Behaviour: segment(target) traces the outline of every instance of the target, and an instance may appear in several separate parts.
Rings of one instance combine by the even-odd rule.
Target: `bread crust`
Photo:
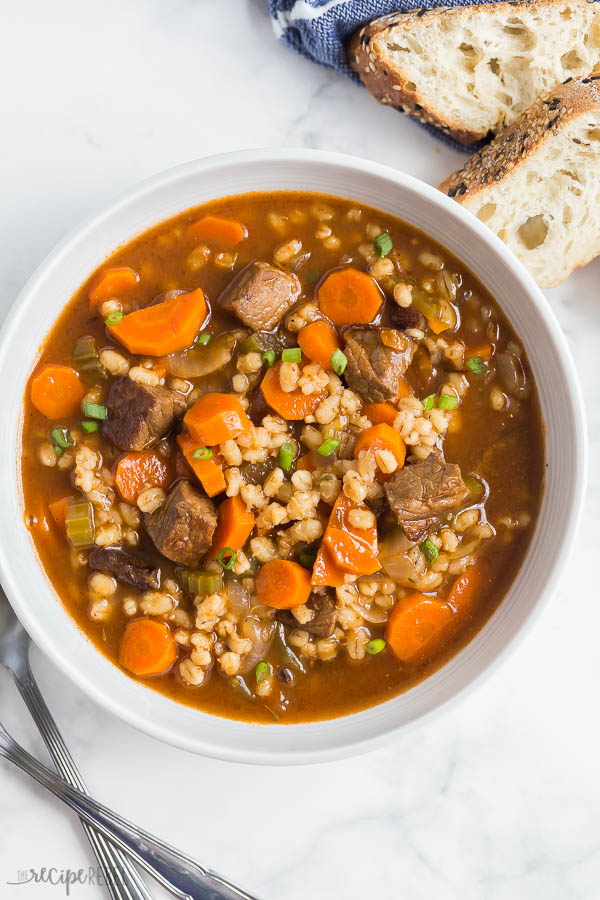
[[[600,73],[592,73],[585,77],[567,80],[528,107],[514,123],[499,134],[487,145],[472,155],[461,169],[452,174],[439,185],[439,189],[462,204],[474,197],[488,185],[499,181],[538,150],[543,143],[552,139],[568,122],[590,111],[600,110]]]
[[[468,205],[489,187],[499,182],[531,157],[573,120],[592,112],[600,112],[600,71],[584,77],[568,79],[528,107],[516,121],[468,159],[464,166],[444,180],[439,186],[440,190],[460,203]],[[558,279],[538,282],[545,288],[553,287],[562,282],[575,269],[586,265],[600,253],[600,244],[596,250],[578,261]],[[480,198],[479,202],[485,202],[485,198]]]
[[[514,11],[525,10],[534,6],[538,8],[564,5],[563,0],[501,0],[497,2],[449,8],[439,7],[394,13],[365,24],[352,35],[347,50],[349,64],[370,92],[380,103],[394,107],[425,123],[433,125],[466,146],[492,136],[491,131],[486,134],[462,128],[459,122],[452,122],[439,111],[429,106],[420,92],[409,88],[410,82],[400,74],[389,70],[379,55],[376,38],[400,24],[405,25],[420,18],[442,18],[454,15],[459,16],[475,12],[482,15],[494,15],[500,11]]]

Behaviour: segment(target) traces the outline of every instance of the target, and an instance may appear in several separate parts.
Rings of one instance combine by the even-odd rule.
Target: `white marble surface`
[[[592,466],[586,511],[577,548],[555,598],[532,633],[496,675],[457,709],[383,750],[349,761],[300,769],[250,768],[197,758],[153,741],[106,714],[76,689],[36,650],[34,664],[45,694],[91,788],[101,800],[268,900],[375,897],[408,900],[589,900],[600,895],[599,663],[600,593],[594,571],[600,543],[600,391],[597,373],[600,342],[599,261],[548,294],[571,343],[585,392],[592,440]],[[346,151],[394,165],[435,185],[461,158],[345,80],[308,63],[276,44],[260,0],[105,0],[97,2],[22,0],[0,4],[3,159],[0,175],[0,301],[3,316],[30,273],[63,233],[137,180],[178,163],[218,151],[265,145],[314,147]],[[76,819],[4,762],[0,769],[0,898],[64,897],[64,888],[39,885],[8,887],[21,868],[53,866],[76,869],[93,862]],[[0,716],[37,755],[47,757],[7,676],[0,672]],[[72,898],[103,897],[99,887],[73,887]]]

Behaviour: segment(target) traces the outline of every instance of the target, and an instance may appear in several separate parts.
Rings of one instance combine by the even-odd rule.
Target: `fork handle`
[[[102,804],[68,784],[39,762],[13,739],[0,724],[0,755],[16,765],[32,777],[129,855],[167,890],[181,900],[257,900],[257,898],[232,884],[216,873],[204,868],[189,857],[129,822]]]
[[[26,673],[21,676],[11,670],[14,681],[42,736],[57,770],[64,780],[82,792],[86,792],[85,783],[43,698],[28,663]],[[103,873],[107,890],[112,900],[152,900],[152,895],[136,868],[122,850],[107,841],[104,835],[82,818],[82,826]]]

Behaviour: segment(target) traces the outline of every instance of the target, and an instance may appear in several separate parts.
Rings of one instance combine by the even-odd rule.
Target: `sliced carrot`
[[[356,503],[350,499],[342,492],[338,496],[331,512],[329,524],[336,527],[341,527],[352,535],[356,541],[361,543],[376,557],[378,553],[378,546],[377,529],[376,525],[368,529],[358,529],[350,524],[349,519],[350,512],[355,509],[368,509],[365,505]]]
[[[267,371],[261,383],[261,390],[266,403],[283,418],[289,421],[298,421],[313,413],[319,404],[327,395],[327,391],[310,394],[304,394],[300,388],[290,392],[282,391],[279,375],[281,363],[278,363]]]
[[[370,528],[356,528],[356,526],[350,524],[350,514],[353,509],[367,509],[367,507],[360,503],[356,503],[343,493],[339,493],[333,506],[329,520],[330,525],[341,528],[348,532],[357,543],[361,544],[370,552],[372,556],[377,557],[378,548],[377,541],[377,524]]]
[[[298,332],[298,343],[303,352],[311,361],[319,363],[326,370],[332,370],[331,359],[335,351],[341,349],[341,342],[335,328],[324,319],[320,319],[306,325]]]
[[[446,321],[442,319],[427,318],[427,322],[430,328],[436,335],[441,333],[449,328],[450,324]]]
[[[255,586],[259,602],[265,605],[278,609],[289,609],[304,604],[309,599],[311,592],[311,580],[309,572],[299,564],[289,560],[275,559],[264,564],[256,577]]]
[[[122,499],[129,503],[135,504],[140,493],[144,490],[151,487],[160,487],[166,490],[171,480],[170,467],[165,459],[157,453],[150,451],[132,451],[120,457],[114,469],[114,478],[116,487]]]
[[[199,459],[194,457],[194,453],[199,449],[199,444],[189,435],[181,434],[177,436],[177,443],[186,461],[210,498],[226,490],[226,483],[222,468],[213,457],[209,459]]]
[[[119,661],[122,666],[137,676],[148,676],[165,674],[171,667],[177,658],[177,647],[170,629],[166,624],[150,619],[137,619],[128,624],[121,638],[119,650]]]
[[[207,555],[207,559],[216,559],[220,551],[226,548],[238,550],[244,546],[254,527],[255,517],[238,494],[222,501],[217,510],[218,523],[213,538],[211,549]]]
[[[376,281],[365,272],[350,267],[334,270],[324,280],[318,290],[318,300],[321,312],[337,326],[371,323],[377,315],[383,303],[383,295]]]
[[[124,266],[110,268],[101,273],[92,285],[88,294],[90,312],[94,311],[100,303],[109,298],[117,298],[136,286],[140,280],[139,274],[130,267]]]
[[[378,449],[389,450],[393,455],[397,464],[396,472],[403,467],[406,456],[406,447],[398,432],[386,423],[380,423],[367,428],[361,433],[354,446],[354,455],[356,459],[361,451],[374,451]],[[384,473],[378,470],[378,479],[386,482],[395,473]]]
[[[386,629],[386,641],[400,660],[408,662],[431,653],[440,647],[447,635],[454,618],[454,612],[448,604],[420,593],[416,592],[399,600],[389,617]]]
[[[392,426],[398,414],[398,410],[391,402],[377,402],[364,404],[361,411],[373,424],[385,424]]]
[[[324,535],[323,542],[339,568],[348,573],[358,575],[369,575],[379,571],[381,565],[366,546],[356,539],[356,531],[352,535],[340,528],[329,525]]]
[[[85,388],[76,370],[68,366],[57,364],[46,364],[31,378],[30,389],[31,400],[36,409],[49,419],[57,419],[74,415],[78,411],[85,392]]]
[[[467,349],[465,352],[465,359],[471,359],[474,357],[479,357],[483,361],[489,361],[493,355],[494,351],[494,347],[489,343],[477,345]]]
[[[211,447],[236,437],[251,428],[251,423],[239,401],[234,395],[214,392],[203,394],[184,416],[184,421],[193,440],[197,441],[197,446]]]
[[[135,311],[125,316],[116,324],[107,326],[109,333],[128,349],[131,353],[155,356],[164,356],[190,346],[207,317],[208,309],[202,290],[198,288],[192,292],[181,294],[159,303]]]
[[[47,504],[53,520],[58,527],[62,529],[66,528],[66,520],[67,508],[70,498],[66,497]]]
[[[348,573],[339,567],[332,557],[326,545],[322,543],[314,563],[312,573],[311,583],[316,586],[323,586],[340,587],[346,583],[346,578]]]
[[[247,228],[240,222],[222,217],[206,216],[189,226],[186,231],[186,235],[195,240],[202,240],[230,249],[234,247],[246,238],[248,234]]]
[[[313,569],[313,584],[327,584],[331,586],[338,586],[344,583],[344,574],[372,574],[382,568],[378,558],[377,526],[367,529],[358,529],[349,523],[349,514],[352,509],[367,508],[353,502],[340,492],[333,507]]]
[[[446,599],[446,603],[453,609],[456,614],[463,616],[471,612],[477,597],[481,592],[488,576],[486,568],[483,564],[478,563],[468,568],[462,575],[457,577]]]

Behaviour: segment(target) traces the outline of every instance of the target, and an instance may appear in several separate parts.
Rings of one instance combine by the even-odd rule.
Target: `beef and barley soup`
[[[384,701],[423,680],[468,641],[494,611],[519,569],[535,524],[543,483],[543,437],[536,391],[523,346],[493,299],[466,267],[422,233],[385,213],[338,197],[284,192],[228,197],[185,212],[147,231],[115,252],[74,295],[45,341],[26,391],[22,442],[22,482],[26,520],[45,570],[66,608],[96,647],[126,672],[174,699],[219,715],[261,722],[298,722],[342,715]]]

